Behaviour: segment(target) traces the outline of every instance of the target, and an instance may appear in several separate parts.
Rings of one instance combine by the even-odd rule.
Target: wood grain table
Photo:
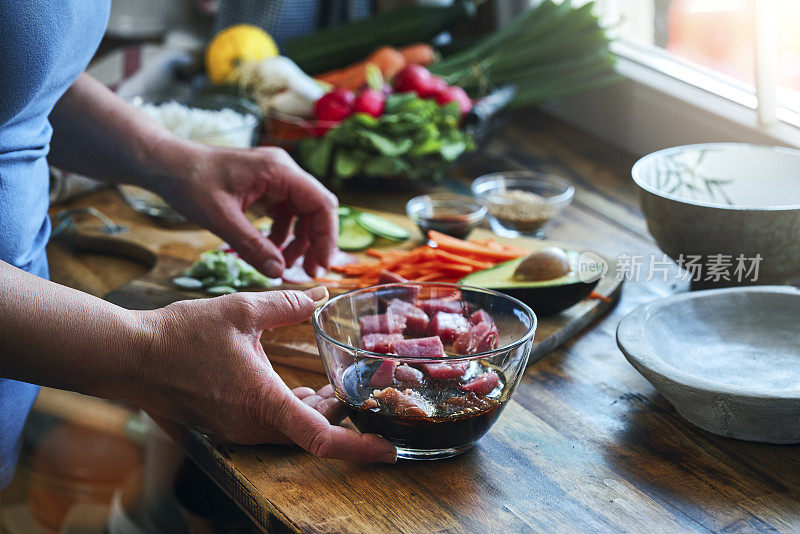
[[[621,318],[639,304],[687,289],[673,268],[667,279],[646,280],[649,257],[663,258],[647,232],[628,173],[635,158],[543,114],[533,111],[518,114],[503,126],[482,153],[459,167],[447,186],[458,189],[483,172],[514,169],[536,169],[566,176],[577,185],[575,201],[548,230],[548,237],[616,256],[641,256],[644,263],[640,280],[626,280],[619,305],[590,329],[530,367],[498,422],[473,450],[457,458],[435,462],[403,462],[389,466],[364,466],[317,459],[291,447],[241,447],[214,443],[193,432],[172,428],[172,436],[259,526],[269,532],[522,532],[534,531],[632,532],[800,532],[800,446],[761,445],[718,437],[689,425],[626,361],[615,344],[615,327]],[[142,274],[143,269],[118,259],[79,254],[54,245],[50,247],[53,279],[101,295]],[[411,193],[384,194],[362,191],[342,194],[342,202],[398,211]],[[326,379],[312,372],[283,368],[279,371],[289,385],[321,386]]]

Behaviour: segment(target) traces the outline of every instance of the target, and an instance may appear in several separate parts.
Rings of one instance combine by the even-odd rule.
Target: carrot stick
[[[440,273],[428,273],[430,274],[423,275],[416,278],[412,281],[418,282],[422,282],[435,280],[441,276]]]
[[[462,253],[474,255],[486,259],[492,259],[501,261],[515,259],[521,256],[513,252],[498,251],[466,241],[452,237],[436,231],[432,230],[428,232],[429,239],[437,244],[437,247],[452,252]]]
[[[489,262],[485,262],[462,256],[457,255],[443,250],[436,250],[435,253],[437,257],[444,261],[451,261],[476,267],[482,269],[486,269],[494,265]]]
[[[590,299],[596,299],[608,303],[612,302],[612,299],[604,295],[598,293],[594,291],[592,291],[589,296]]]

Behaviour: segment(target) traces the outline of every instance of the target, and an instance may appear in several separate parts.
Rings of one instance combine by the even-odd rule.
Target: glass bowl
[[[379,434],[397,446],[399,459],[439,459],[457,455],[470,449],[492,426],[508,401],[523,374],[531,349],[537,322],[535,314],[527,305],[509,296],[489,290],[445,283],[400,283],[374,286],[345,293],[332,299],[314,313],[312,322],[319,350],[329,379],[339,400],[345,404],[352,422],[360,431]],[[398,301],[408,315],[402,322],[403,333],[385,334],[394,338],[371,338],[370,350],[362,348],[369,338],[361,330],[381,324],[397,332]],[[432,347],[438,339],[444,339],[446,350],[436,355],[420,347]],[[453,323],[471,322],[452,342]],[[474,318],[484,316],[478,310],[486,312],[495,326],[481,325]],[[435,317],[426,325],[410,318],[420,314]],[[492,340],[479,332],[494,332]],[[416,312],[407,312],[409,307],[416,308]],[[390,343],[382,349],[377,345]]]
[[[157,121],[180,137],[206,144],[236,148],[250,148],[257,143],[261,127],[261,112],[257,105],[241,97],[223,94],[206,94],[187,97],[152,97],[141,95],[130,97],[129,102],[144,112],[148,109],[152,113],[150,106],[168,105],[172,102],[191,108],[217,112],[225,110],[230,110],[246,118],[234,127],[221,124],[217,129],[208,123],[190,129],[183,120],[184,114],[180,110]],[[172,223],[182,223],[186,220],[168,205],[161,197],[150,191],[133,185],[124,184],[117,187],[125,201],[136,211]]]
[[[409,218],[415,222],[424,236],[431,230],[438,231],[462,239],[466,238],[473,228],[484,219],[487,211],[486,207],[479,203],[473,198],[468,196],[448,193],[435,193],[413,197],[406,205],[406,212]]]
[[[529,236],[543,238],[546,225],[561,212],[571,201],[574,195],[574,188],[568,180],[551,174],[529,171],[512,171],[488,174],[480,177],[473,182],[471,188],[473,195],[487,207],[490,226],[496,234],[507,237]]]

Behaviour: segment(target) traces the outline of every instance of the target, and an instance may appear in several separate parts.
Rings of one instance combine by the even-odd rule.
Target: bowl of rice
[[[257,144],[261,129],[262,118],[259,106],[239,96],[220,94],[207,94],[183,98],[163,98],[155,99],[142,95],[130,98],[129,102],[152,119],[182,138],[210,145],[233,148],[249,148]],[[135,210],[141,213],[171,222],[180,223],[186,220],[174,210],[159,196],[147,190],[131,185],[120,185],[118,188],[125,201]]]

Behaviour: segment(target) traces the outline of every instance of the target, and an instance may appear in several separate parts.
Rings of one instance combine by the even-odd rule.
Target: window
[[[800,126],[800,0],[595,0],[598,13],[617,39],[615,52],[758,111],[760,124],[768,126],[780,120]]]

